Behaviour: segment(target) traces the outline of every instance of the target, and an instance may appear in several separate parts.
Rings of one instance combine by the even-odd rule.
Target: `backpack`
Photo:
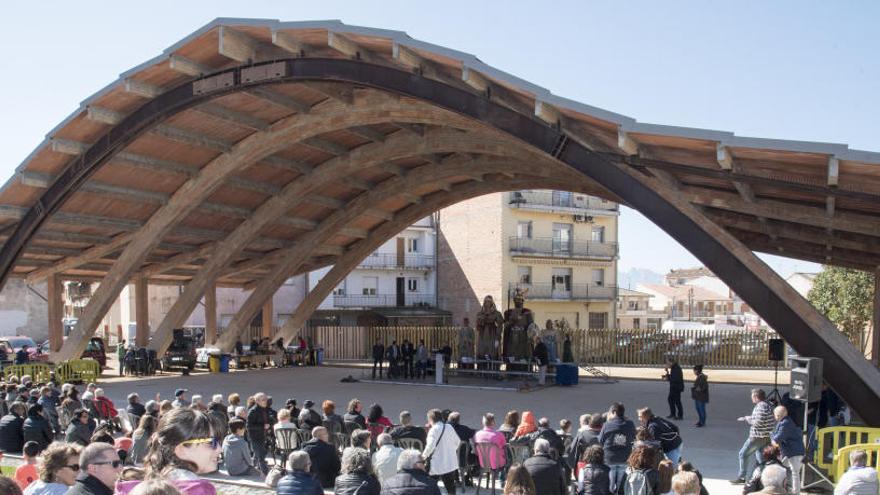
[[[628,472],[625,480],[624,491],[624,495],[654,495],[653,490],[643,470],[633,470]]]

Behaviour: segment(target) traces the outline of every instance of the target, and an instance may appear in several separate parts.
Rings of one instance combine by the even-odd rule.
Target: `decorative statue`
[[[463,326],[458,329],[458,345],[459,363],[464,362],[466,357],[470,361],[474,358],[475,348],[475,334],[474,329],[470,327],[470,322],[468,318],[463,318]]]
[[[524,303],[526,291],[516,288],[513,297],[514,307],[505,311],[504,318],[503,353],[507,359],[512,359],[517,361],[530,359],[531,354],[530,343],[530,335],[537,335],[537,328],[534,323],[534,316],[530,309],[524,308]]]
[[[501,331],[504,320],[501,313],[497,310],[493,299],[491,295],[487,295],[484,299],[482,308],[477,315],[476,325],[477,339],[478,337],[477,350],[478,355],[481,359],[488,355],[491,359],[497,359],[501,337]]]
[[[541,332],[540,338],[544,343],[547,348],[549,361],[551,363],[556,363],[558,357],[557,346],[557,333],[552,320],[548,319],[545,324],[545,328]]]

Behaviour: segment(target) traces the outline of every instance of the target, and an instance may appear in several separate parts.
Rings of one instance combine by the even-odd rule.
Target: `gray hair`
[[[193,395],[191,398],[191,405],[195,405],[200,404],[203,402],[203,396],[201,395]]]
[[[296,471],[307,471],[311,463],[309,454],[307,452],[301,451],[295,451],[290,454],[288,460],[289,465],[291,470]]]
[[[223,395],[221,394],[214,394],[212,397],[212,402],[218,403],[222,403],[224,402]]]
[[[541,438],[534,441],[534,450],[535,454],[549,454],[551,446],[548,440]]]
[[[355,447],[344,450],[341,461],[341,473],[346,474],[358,472],[368,473],[372,473],[371,454],[365,449]]]
[[[867,453],[863,450],[855,450],[849,453],[849,458],[851,466],[864,467],[867,465]]]
[[[411,424],[412,420],[411,414],[408,410],[404,410],[403,412],[402,410],[399,416],[401,424],[405,426]]]
[[[351,435],[350,443],[352,447],[359,447],[366,448],[371,437],[371,433],[367,430],[361,429],[354,431]]]
[[[103,397],[105,396],[105,392],[103,388],[96,388],[94,391],[94,396],[97,397]]]
[[[550,428],[550,423],[548,418],[546,417],[541,417],[538,422],[538,426],[546,428]]]
[[[782,466],[770,464],[764,468],[761,475],[761,483],[765,488],[770,487],[783,490],[787,476],[787,471]]]
[[[377,436],[377,445],[381,447],[381,446],[386,445],[392,445],[394,441],[392,436],[387,433],[383,433]]]
[[[590,414],[582,414],[579,419],[579,421],[580,425],[584,426],[588,426],[590,422],[591,416]]]
[[[90,444],[84,448],[80,454],[79,463],[81,472],[86,472],[89,465],[90,465],[97,461],[105,451],[115,451],[114,445],[102,442],[96,442]]]
[[[401,452],[398,458],[397,465],[398,471],[409,469],[414,469],[416,465],[424,460],[420,451],[413,449],[406,449]]]

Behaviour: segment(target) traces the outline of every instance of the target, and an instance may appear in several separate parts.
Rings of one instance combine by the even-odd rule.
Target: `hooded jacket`
[[[627,419],[618,417],[611,417],[603,426],[599,436],[599,441],[602,445],[605,453],[605,460],[608,465],[619,464],[626,464],[632,449],[632,445],[635,439],[636,430],[633,422]]]
[[[224,462],[228,474],[232,476],[237,476],[248,472],[253,465],[252,457],[252,453],[249,445],[244,438],[234,434],[230,434],[225,437],[222,445]]]

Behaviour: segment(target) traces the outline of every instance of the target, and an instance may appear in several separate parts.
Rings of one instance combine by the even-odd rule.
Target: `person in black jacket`
[[[24,442],[33,441],[39,445],[39,452],[42,452],[54,439],[54,432],[49,422],[44,416],[44,410],[42,405],[38,404],[32,404],[28,410],[28,417],[23,423],[23,438]]]
[[[536,495],[565,495],[566,491],[566,482],[564,472],[558,461],[554,460],[551,454],[551,447],[549,442],[544,439],[536,439],[534,446],[534,455],[523,462],[523,465],[532,477],[536,488]]]
[[[601,446],[597,444],[593,444],[587,448],[582,457],[584,464],[577,477],[577,495],[611,495],[609,475],[610,469],[604,462],[604,452]]]
[[[401,374],[400,371],[400,362],[402,355],[400,347],[394,339],[391,344],[386,349],[386,356],[388,364],[387,378],[399,378]]]
[[[269,413],[267,408],[268,402],[268,398],[265,393],[260,392],[255,395],[256,402],[247,413],[247,432],[254,458],[253,466],[261,471],[264,475],[268,474],[269,470],[266,460],[267,452],[267,433],[271,427]]]
[[[277,495],[323,495],[323,489],[317,479],[310,473],[311,463],[309,455],[305,451],[299,450],[291,453],[288,458],[288,463],[289,469],[286,475],[280,479],[276,487]]]
[[[669,391],[667,399],[670,410],[668,418],[672,419],[683,420],[683,409],[681,401],[681,394],[684,390],[684,382],[682,369],[674,359],[670,359],[667,365],[663,379],[669,382]]]
[[[407,339],[405,339],[401,347],[401,351],[403,362],[403,370],[404,378],[415,378],[414,371],[414,366],[415,346]]]
[[[580,428],[574,437],[567,454],[569,467],[576,469],[578,461],[582,459],[583,455],[590,446],[599,444],[598,438],[604,422],[603,414],[595,413],[588,416],[586,427]]]
[[[381,486],[373,471],[370,452],[361,448],[353,447],[345,450],[342,456],[341,469],[341,474],[335,479],[334,495],[380,495]]]
[[[303,446],[302,450],[308,454],[311,460],[311,473],[313,473],[324,488],[329,488],[333,486],[334,482],[340,471],[340,461],[335,447],[329,443],[329,435],[327,429],[323,427],[315,427],[312,431],[312,439]]]
[[[379,378],[382,379],[382,372],[383,362],[385,355],[385,348],[380,339],[378,337],[375,343],[372,348],[373,365],[372,372],[372,379],[376,379],[376,370],[378,365],[379,374]]]
[[[26,405],[21,402],[15,402],[9,406],[10,413],[0,418],[0,452],[11,453],[21,452],[24,444],[23,431],[24,418],[26,411]]]
[[[361,412],[362,408],[362,404],[356,397],[348,403],[347,412],[343,416],[344,423],[355,423],[361,427],[359,428],[366,429],[366,420]]]
[[[113,495],[115,483],[122,469],[122,464],[113,445],[99,442],[90,445],[83,450],[79,458],[80,473],[77,477],[75,485],[68,490],[66,495]]]
[[[418,426],[413,426],[411,414],[409,411],[404,410],[399,414],[400,425],[391,429],[389,433],[395,441],[402,439],[410,438],[420,440],[424,446],[427,435],[425,428]]]
[[[539,336],[534,337],[533,358],[539,371],[538,384],[542,386],[546,384],[546,374],[549,361],[549,354],[546,346]]]
[[[680,462],[682,442],[683,443],[677,426],[669,421],[654,415],[650,408],[642,408],[638,410],[638,416],[640,423],[651,436],[655,440],[660,443],[660,447],[664,455],[676,465]]]
[[[425,470],[425,461],[420,452],[413,449],[408,449],[401,452],[397,465],[398,470],[397,474],[385,480],[381,490],[381,495],[441,495],[440,491],[436,481],[429,476]]]
[[[611,484],[612,492],[616,490],[625,473],[627,461],[631,453],[636,431],[633,422],[625,418],[625,406],[620,403],[614,403],[609,410],[607,420],[603,426],[599,436],[599,441],[602,445],[605,453],[605,459],[610,468]]]

